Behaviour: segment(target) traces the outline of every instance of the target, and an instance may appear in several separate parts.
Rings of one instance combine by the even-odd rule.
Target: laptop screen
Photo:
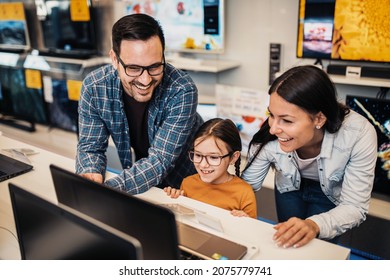
[[[144,259],[154,259],[152,260],[165,259],[170,260],[179,258],[178,239],[175,217],[172,211],[161,206],[156,205],[130,195],[91,181],[54,165],[51,165],[50,168],[57,196],[59,202],[77,210],[134,237],[142,243]]]
[[[102,259],[100,260],[138,259],[142,258],[141,246],[139,241],[108,226],[97,222],[65,206],[55,205],[45,200],[10,183],[9,187],[19,241],[22,259],[33,260],[63,260],[67,259],[78,260],[86,259],[91,260]]]

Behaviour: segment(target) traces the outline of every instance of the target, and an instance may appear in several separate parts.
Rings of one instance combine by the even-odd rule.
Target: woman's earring
[[[317,124],[316,129],[321,129],[321,126],[318,125]]]

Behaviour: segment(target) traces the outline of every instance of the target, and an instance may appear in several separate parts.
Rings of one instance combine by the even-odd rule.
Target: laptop
[[[0,182],[17,176],[28,172],[32,170],[33,166],[3,154],[0,154]]]
[[[136,239],[64,205],[55,205],[9,182],[9,188],[21,255],[23,260],[135,260],[142,259],[142,250],[140,242]]]
[[[133,196],[86,179],[72,172],[63,169],[54,165],[50,165],[50,169],[58,201],[63,204],[75,209],[104,223],[136,238],[141,242],[143,249],[143,255],[145,260],[166,260],[179,259],[178,236],[173,212],[167,209],[145,201]]]
[[[145,259],[181,259],[185,258],[214,259],[241,259],[247,254],[248,250],[247,246],[231,241],[181,222],[176,222],[173,211],[165,207],[147,201],[86,179],[76,174],[54,165],[50,165],[54,185],[59,202],[75,209],[139,239],[142,245]]]

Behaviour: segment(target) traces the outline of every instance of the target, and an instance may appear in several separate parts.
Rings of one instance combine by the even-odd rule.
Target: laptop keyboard
[[[180,260],[204,260],[204,259],[185,251],[181,250],[180,251]]]

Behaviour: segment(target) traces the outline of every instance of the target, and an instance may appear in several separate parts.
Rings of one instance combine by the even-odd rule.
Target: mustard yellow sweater
[[[236,176],[233,177],[233,179],[226,183],[220,184],[211,184],[203,182],[200,178],[199,174],[195,174],[184,179],[181,186],[181,190],[184,190],[184,195],[190,198],[222,208],[228,210],[241,210],[248,214],[251,218],[257,218],[257,210],[255,194],[251,186],[242,179]]]

